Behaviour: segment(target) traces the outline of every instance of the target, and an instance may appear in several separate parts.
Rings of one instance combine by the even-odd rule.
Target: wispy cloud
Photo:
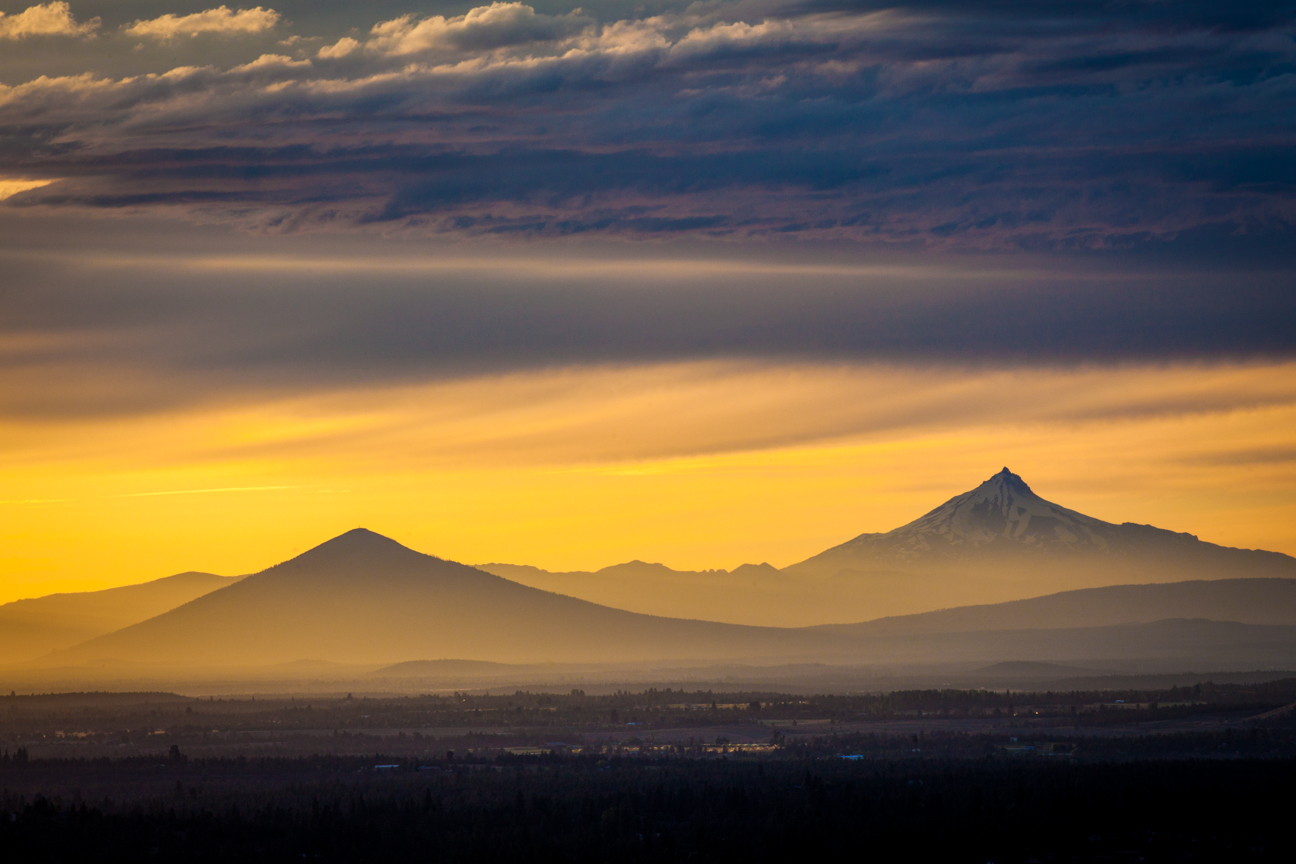
[[[55,181],[48,179],[36,179],[0,177],[0,200],[4,200],[22,192],[44,187]]]
[[[119,497],[132,498],[219,493],[265,491],[273,491],[302,488],[297,486],[281,485],[267,486],[226,487],[197,489],[175,490],[135,493],[127,494]]]

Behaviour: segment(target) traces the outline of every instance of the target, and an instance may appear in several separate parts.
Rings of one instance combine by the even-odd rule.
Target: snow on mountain
[[[951,499],[913,522],[883,534],[863,534],[837,549],[867,548],[887,551],[899,559],[933,553],[956,553],[991,546],[1019,545],[1052,550],[1103,550],[1108,548],[1110,537],[1120,527],[1059,506],[1037,496],[1020,476],[1005,468],[971,491]]]

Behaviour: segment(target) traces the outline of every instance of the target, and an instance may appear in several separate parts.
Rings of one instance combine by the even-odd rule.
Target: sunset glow
[[[33,418],[4,426],[6,600],[42,591],[109,587],[194,568],[229,575],[254,571],[359,524],[433,554],[471,563],[500,560],[559,569],[593,569],[633,558],[665,562],[676,569],[732,568],[748,560],[785,566],[862,532],[891,530],[1008,460],[1044,495],[1111,522],[1136,521],[1186,531],[1225,545],[1296,552],[1296,471],[1291,467],[1290,430],[1296,427],[1296,368],[1289,364],[986,370],[858,365],[817,366],[720,362],[621,367],[570,368],[401,387],[323,392],[308,397],[235,400],[114,418]]]

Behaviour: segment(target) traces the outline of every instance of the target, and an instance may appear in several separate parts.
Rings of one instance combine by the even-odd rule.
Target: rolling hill
[[[0,663],[11,663],[30,659],[83,642],[150,618],[237,581],[209,573],[187,572],[140,584],[90,592],[62,593],[11,602],[0,606]]]

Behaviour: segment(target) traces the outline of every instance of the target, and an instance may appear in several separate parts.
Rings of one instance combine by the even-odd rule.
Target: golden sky
[[[1133,364],[1067,368],[959,368],[947,365],[823,364],[731,360],[569,367],[400,386],[342,388],[293,397],[222,398],[171,409],[111,416],[11,418],[0,425],[0,600],[134,583],[193,568],[228,575],[258,571],[354,526],[364,526],[431,554],[471,563],[529,563],[549,569],[592,569],[636,558],[690,570],[751,562],[786,566],[862,532],[896,528],[1008,465],[1048,500],[1109,521],[1134,521],[1192,533],[1215,543],[1296,553],[1296,363]]]

